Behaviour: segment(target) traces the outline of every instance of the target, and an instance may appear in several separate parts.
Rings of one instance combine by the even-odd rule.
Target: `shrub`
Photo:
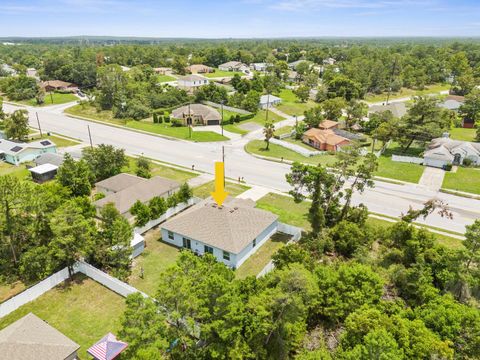
[[[444,170],[447,171],[451,171],[452,169],[452,164],[447,164],[444,166]]]
[[[471,166],[473,162],[471,159],[467,158],[466,157],[463,161],[463,165],[467,167]]]
[[[171,126],[174,127],[179,127],[183,126],[182,122],[178,119],[172,119],[171,122]]]
[[[93,201],[97,201],[101,199],[105,198],[105,194],[101,193],[96,193],[93,197]]]

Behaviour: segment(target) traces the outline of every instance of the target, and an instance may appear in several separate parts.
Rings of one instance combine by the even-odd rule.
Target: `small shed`
[[[37,182],[38,183],[43,183],[53,179],[56,175],[58,170],[58,166],[51,164],[46,164],[36,166],[29,169],[28,169],[30,172],[32,176],[33,181]]]
[[[87,350],[87,353],[91,355],[96,360],[112,360],[114,359],[127,348],[128,344],[124,342],[118,340],[112,333],[109,333]]]

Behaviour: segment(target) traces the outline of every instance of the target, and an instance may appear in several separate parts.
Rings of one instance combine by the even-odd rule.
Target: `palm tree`
[[[266,150],[269,150],[270,139],[274,136],[275,128],[274,124],[271,122],[266,122],[264,127],[263,132],[265,136],[266,148]]]

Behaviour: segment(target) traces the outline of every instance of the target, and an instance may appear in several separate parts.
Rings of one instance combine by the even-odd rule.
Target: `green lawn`
[[[208,142],[225,141],[229,139],[229,138],[217,133],[209,131],[194,131],[194,128],[191,132],[191,138],[189,128],[185,126],[179,127],[174,127],[169,124],[164,123],[160,124],[154,124],[153,122],[145,121],[128,121],[126,126],[133,129],[140,130],[161,135],[164,135],[181,139],[185,140],[189,140],[199,142]]]
[[[438,84],[434,85],[427,86],[425,90],[417,90],[406,88],[402,88],[399,92],[393,93],[390,95],[389,99],[392,99],[408,97],[416,95],[424,95],[434,93],[438,93],[442,91],[450,89],[450,85],[446,84]],[[383,93],[381,94],[367,94],[364,99],[368,102],[378,102],[385,101],[388,93]]]
[[[408,163],[396,162],[392,161],[391,157],[382,155],[378,160],[378,170],[373,175],[387,178],[414,183],[418,183],[423,173],[424,169],[422,165]]]
[[[275,130],[275,134],[276,136],[280,136],[286,134],[290,134],[292,132],[293,128],[293,126],[286,126],[276,129]]]
[[[78,353],[81,359],[89,359],[86,353],[87,349],[109,332],[116,334],[120,328],[120,319],[125,309],[125,302],[123,298],[92,280],[81,276],[76,276],[75,281],[69,286],[59,286],[47,292],[32,302],[28,303],[6,316],[0,319],[0,329],[7,326],[30,312],[45,320],[51,325],[81,346]]]
[[[442,187],[442,188],[460,191],[476,194],[480,194],[480,169],[459,167],[455,173],[451,172],[446,172]]]
[[[168,75],[158,75],[157,77],[157,81],[160,83],[165,82],[169,82],[174,81],[177,79],[173,77]]]
[[[236,268],[235,274],[238,279],[242,279],[248,276],[257,276],[260,272],[270,261],[273,255],[290,240],[291,236],[284,234],[280,233],[276,233],[269,239],[251,256],[237,269]]]
[[[220,70],[217,68],[215,68],[213,73],[197,74],[208,78],[223,77],[232,77],[236,74],[242,76],[246,75],[241,72],[236,72],[224,71]]]
[[[282,99],[282,102],[276,106],[279,110],[289,115],[302,115],[305,111],[318,105],[314,102],[311,99],[304,103],[300,102],[298,98],[293,92],[292,90],[288,89],[283,89],[278,96]]]
[[[25,284],[20,281],[18,281],[12,284],[0,284],[0,303],[1,303],[24,290],[26,288]]]
[[[0,161],[0,176],[6,175],[10,175],[15,177],[19,179],[31,178],[29,172],[26,168],[26,164],[21,164],[17,166],[6,163],[7,162]]]
[[[242,134],[242,135],[248,133],[249,131],[240,128],[239,125],[251,123],[256,123],[263,127],[266,121],[266,110],[259,110],[253,118],[236,123],[232,124],[225,125],[225,129],[229,128],[229,132],[230,131]],[[283,117],[276,114],[269,110],[268,116],[268,120],[275,123],[285,119]],[[231,115],[233,115],[236,113],[230,112],[226,112],[224,109],[224,119],[229,120]]]
[[[324,165],[329,166],[333,165],[336,161],[335,156],[329,154],[321,155],[317,155],[310,157],[306,157],[298,153],[279,145],[274,144],[270,143],[269,150],[265,150],[265,142],[262,140],[252,140],[245,146],[245,150],[250,153],[273,158],[281,160],[282,156],[284,160],[295,161],[316,165],[320,163]]]
[[[223,125],[224,129],[225,130],[230,132],[235,133],[242,135],[244,135],[248,133],[248,131],[240,128],[239,126],[238,128],[238,124],[226,124],[228,125]]]
[[[210,197],[212,192],[214,191],[214,181],[206,183],[193,189],[193,195],[204,199]],[[225,184],[225,190],[229,193],[229,197],[235,197],[240,194],[250,189],[248,186],[241,184],[227,181]]]
[[[177,258],[180,253],[179,249],[171,245],[165,243],[161,241],[161,235],[160,228],[154,228],[145,234],[146,247],[144,252],[139,257],[135,258],[133,262],[132,273],[129,279],[129,284],[151,296],[155,296],[159,285],[159,274],[175,263]],[[140,276],[142,267],[144,272],[143,279]]]
[[[476,129],[458,128],[452,128],[450,131],[450,138],[454,139],[455,140],[468,141],[472,142],[475,141],[476,135]]]
[[[106,122],[118,125],[125,125],[127,120],[123,119],[114,119],[112,111],[108,110],[104,110],[98,111],[95,107],[88,104],[83,104],[81,105],[76,105],[68,108],[63,111],[66,113],[72,115],[79,116],[94,120]]]
[[[306,231],[312,230],[307,219],[308,210],[310,206],[309,202],[296,203],[290,196],[269,193],[257,201],[257,207],[271,212],[278,215],[281,222],[302,228]],[[463,246],[461,240],[445,235],[437,234],[432,232],[438,243],[450,248],[460,248]],[[392,225],[394,223],[389,221],[372,217],[368,217],[367,223],[375,227],[387,227]]]
[[[35,141],[43,139],[48,139],[52,141],[57,147],[58,148],[68,147],[71,146],[78,145],[80,142],[74,140],[69,138],[61,137],[53,135],[48,136],[44,135],[43,137],[38,136],[33,137],[32,136],[31,141]]]
[[[70,93],[65,94],[61,93],[47,93],[44,98],[44,102],[42,105],[38,105],[36,99],[34,98],[29,100],[23,101],[21,102],[27,104],[25,105],[36,106],[42,106],[57,105],[79,100],[79,98],[74,95]]]
[[[159,176],[163,177],[177,181],[181,183],[188,181],[188,180],[197,176],[197,174],[188,171],[175,168],[168,166],[163,165],[150,161],[152,176]],[[132,158],[133,157],[128,157],[129,163],[127,167],[122,170],[128,173],[135,174],[136,170],[136,159]]]

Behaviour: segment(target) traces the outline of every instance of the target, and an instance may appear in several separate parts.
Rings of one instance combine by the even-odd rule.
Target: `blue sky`
[[[171,1],[135,0],[25,0],[21,1],[0,0],[0,36],[54,36],[87,35],[141,36],[160,37],[204,37],[208,38],[249,37],[347,36],[480,36],[480,0],[290,0],[175,0]]]

